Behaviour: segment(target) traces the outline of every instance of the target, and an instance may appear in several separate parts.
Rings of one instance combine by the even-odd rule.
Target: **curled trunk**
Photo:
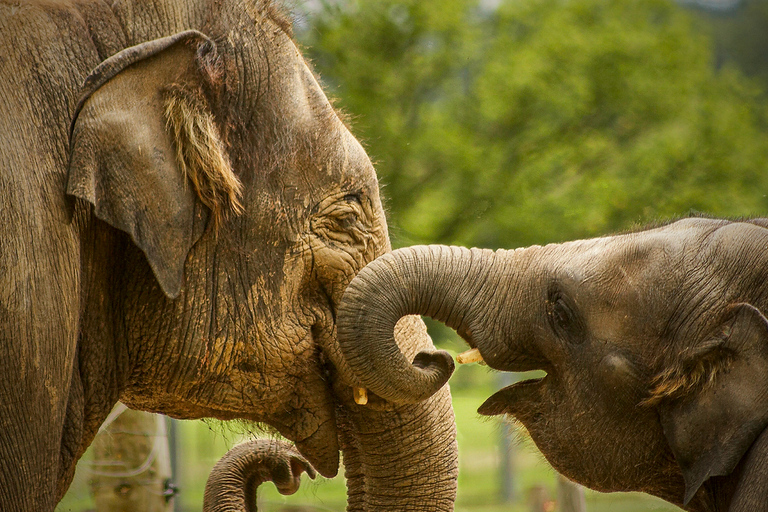
[[[412,365],[401,352],[394,338],[394,327],[401,317],[411,314],[425,315],[447,324],[473,345],[472,340],[483,336],[484,325],[480,322],[478,305],[488,301],[483,290],[491,275],[492,264],[501,252],[435,245],[409,247],[386,254],[365,267],[347,288],[339,308],[337,320],[339,345],[348,365],[363,385],[384,399],[400,404],[418,402],[432,395],[445,384],[453,370],[453,360],[445,351],[423,351],[416,355]]]
[[[208,479],[205,490],[203,512],[256,512],[256,492],[259,484],[272,480],[281,494],[294,494],[299,487],[301,473],[305,471],[314,479],[315,472],[293,446],[285,442],[273,439],[259,439],[235,446],[215,465]]]
[[[418,404],[393,404],[376,400],[363,406],[348,401],[336,410],[348,492],[347,510],[358,512],[452,512],[456,495],[458,468],[458,457],[455,426],[449,390],[444,386],[437,394]],[[408,358],[412,358],[419,350],[434,349],[423,322],[418,317],[410,316],[399,322],[395,330],[395,339]],[[351,395],[348,385],[355,378],[351,372],[336,380],[336,389],[339,396]]]

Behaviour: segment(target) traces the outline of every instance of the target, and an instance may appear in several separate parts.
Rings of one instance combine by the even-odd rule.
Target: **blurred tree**
[[[704,25],[713,35],[716,47],[716,55],[719,63],[734,63],[746,74],[758,77],[768,86],[768,3],[764,0],[741,0],[734,8],[721,11],[710,9],[699,9],[698,14],[704,20]]]
[[[124,404],[118,403],[94,439],[91,451],[92,457],[87,463],[90,473],[90,486],[96,512],[171,512],[174,508],[174,487],[170,485],[171,473],[168,442],[164,416],[128,409]]]
[[[695,29],[692,14],[669,0],[529,0],[525,1],[337,0],[323,2],[298,37],[307,43],[318,74],[337,95],[374,159],[385,188],[396,245],[437,241],[489,247],[510,247],[597,235],[663,217],[686,214],[692,210],[727,216],[765,214],[768,210],[768,111],[766,96],[760,85],[730,65],[716,67],[712,40]]]

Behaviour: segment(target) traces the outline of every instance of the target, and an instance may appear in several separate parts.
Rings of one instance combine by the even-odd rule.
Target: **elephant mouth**
[[[541,377],[522,380],[500,390],[487,399],[478,409],[479,415],[492,416],[506,414],[515,415],[522,405],[541,400],[543,388],[546,386],[548,375]],[[492,369],[502,372],[513,372],[518,373],[539,370],[547,371],[548,367],[546,363],[539,360],[521,355],[517,355],[512,359],[501,362],[498,357],[494,357],[487,363]],[[466,364],[475,362],[486,364],[486,358],[481,354],[479,349],[475,347],[457,356],[457,363]]]
[[[475,344],[471,338],[467,337],[465,340],[471,348],[455,357],[458,364],[466,364],[475,362],[485,364],[495,370],[503,372],[527,372],[537,370],[543,370],[549,372],[552,366],[551,362],[541,354],[533,347],[520,347],[513,352],[507,349],[497,350],[492,347],[484,346],[482,353],[479,347]]]
[[[478,409],[478,413],[485,416],[492,416],[506,414],[515,415],[523,407],[527,404],[541,400],[543,390],[547,382],[548,376],[543,377],[528,379],[513,384],[504,388],[490,396]]]

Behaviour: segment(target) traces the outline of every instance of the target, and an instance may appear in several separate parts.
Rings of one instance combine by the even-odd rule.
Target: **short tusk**
[[[483,362],[483,358],[478,348],[474,348],[458,355],[456,359],[459,364],[466,364],[476,362]]]
[[[366,388],[353,387],[354,400],[356,404],[361,405],[366,405],[368,402],[368,393]]]

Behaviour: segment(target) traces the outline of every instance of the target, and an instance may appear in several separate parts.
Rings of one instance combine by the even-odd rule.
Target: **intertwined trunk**
[[[335,361],[334,389],[340,400],[335,413],[348,491],[347,510],[357,512],[452,512],[456,495],[458,471],[458,455],[454,417],[448,388],[444,387],[425,401],[413,404],[399,404],[382,400],[380,396],[370,395],[368,405],[358,405],[352,401],[351,383],[355,378],[342,360]],[[264,474],[267,462],[282,460],[283,454],[296,453],[294,449],[282,447],[265,458],[256,456],[243,449],[228,455],[229,462],[220,462],[209,480],[210,490],[206,491],[206,510],[251,510],[244,501],[254,501],[256,481],[274,480],[283,473]],[[394,337],[407,358],[412,358],[419,350],[434,349],[423,322],[418,317],[409,316],[396,326]],[[215,508],[219,494],[228,508]],[[248,489],[245,493],[242,486],[249,482]]]
[[[453,361],[445,352],[423,351],[416,355],[412,363],[400,350],[394,338],[394,327],[404,315],[415,314],[428,316],[445,323],[470,342],[493,335],[494,321],[488,322],[482,313],[488,309],[489,292],[498,276],[497,259],[503,261],[505,252],[442,246],[416,246],[397,250],[380,257],[362,270],[346,289],[337,317],[339,345],[346,363],[364,386],[383,398],[396,403],[410,403],[430,396],[443,386],[453,370]]]
[[[449,398],[449,389],[445,387],[424,403],[399,406],[394,410],[382,411],[361,407],[343,412],[340,419],[345,425],[342,445],[344,452],[345,473],[348,481],[348,510],[359,512],[388,511],[451,511],[455,500],[458,464],[454,417]]]

